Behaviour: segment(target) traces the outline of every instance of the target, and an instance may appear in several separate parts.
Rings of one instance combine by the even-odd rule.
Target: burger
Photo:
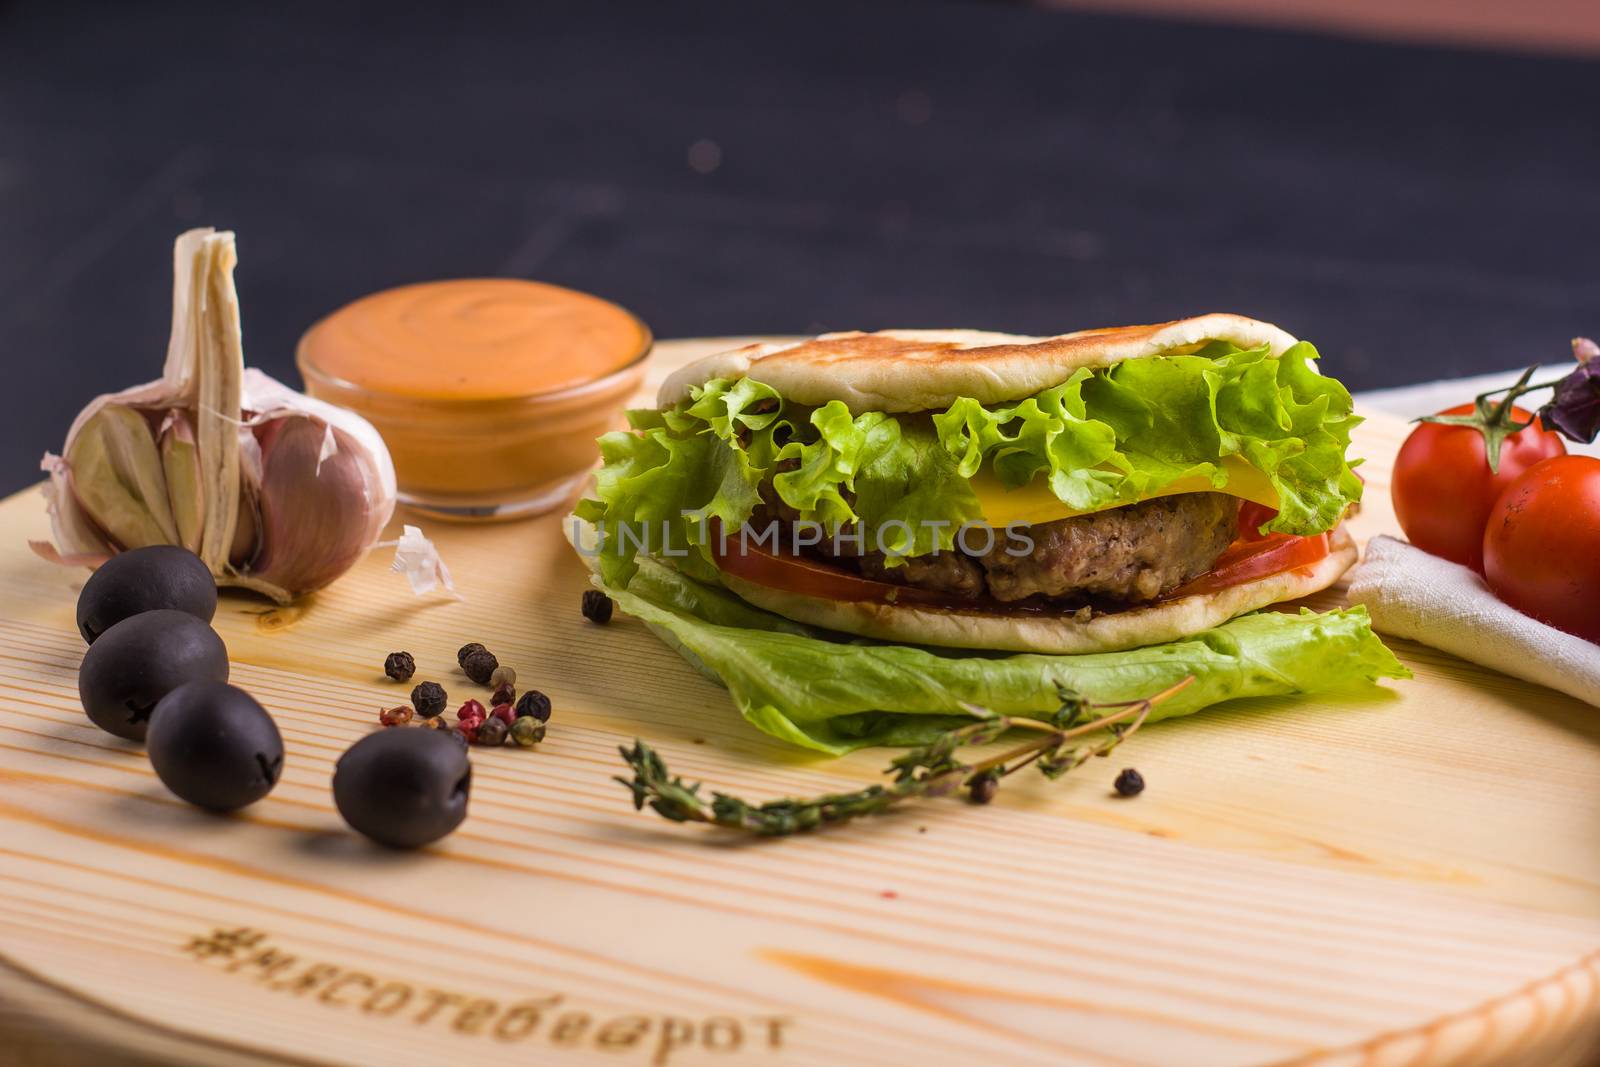
[[[1237,616],[1329,587],[1355,562],[1356,548],[1340,522],[1359,502],[1362,486],[1346,454],[1356,418],[1347,389],[1318,371],[1316,349],[1272,324],[1232,314],[1209,314],[1162,324],[1087,330],[1045,338],[963,330],[849,332],[737,348],[688,364],[664,381],[655,409],[630,412],[630,430],[606,435],[592,493],[576,510],[589,535],[578,540],[607,588],[626,590],[646,558],[785,619],[836,634],[935,648],[1063,654],[1106,652],[1169,642],[1207,631]]]

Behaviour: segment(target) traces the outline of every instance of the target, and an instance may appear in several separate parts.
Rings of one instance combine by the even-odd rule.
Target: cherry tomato
[[[1484,571],[1489,586],[1502,600],[1528,615],[1593,642],[1600,642],[1600,459],[1569,454],[1545,460],[1518,477],[1493,506],[1483,538]]]
[[[1215,562],[1208,572],[1165,594],[1161,599],[1166,600],[1213,592],[1275,574],[1316,563],[1330,553],[1330,537],[1325,533],[1307,537],[1277,534],[1235,541]]]
[[[1473,427],[1421,422],[1405,441],[1395,462],[1391,486],[1392,501],[1399,524],[1412,544],[1433,554],[1483,572],[1483,534],[1491,510],[1500,494],[1525,471],[1543,460],[1566,453],[1562,437],[1536,423],[1504,439],[1497,472],[1489,471],[1482,432]],[[1475,410],[1471,403],[1441,411],[1445,415],[1470,415]],[[1520,422],[1530,417],[1528,412],[1513,407],[1513,417]]]

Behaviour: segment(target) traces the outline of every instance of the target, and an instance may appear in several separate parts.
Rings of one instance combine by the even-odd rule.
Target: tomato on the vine
[[[1508,487],[1491,511],[1481,543],[1487,583],[1500,598],[1523,613],[1593,642],[1600,642],[1600,459],[1575,454],[1550,458],[1528,469]]]
[[[1396,459],[1391,484],[1391,495],[1397,519],[1410,542],[1425,551],[1483,572],[1484,531],[1496,501],[1509,485],[1536,463],[1567,452],[1562,437],[1536,422],[1503,438],[1496,471],[1489,468],[1484,432],[1473,426],[1423,422],[1406,439]],[[1443,416],[1470,416],[1477,410],[1474,404],[1463,404],[1439,413]],[[1514,407],[1508,414],[1519,423],[1531,418],[1528,412]]]

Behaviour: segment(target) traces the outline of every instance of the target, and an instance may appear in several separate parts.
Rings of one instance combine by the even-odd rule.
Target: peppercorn
[[[403,682],[409,680],[415,672],[415,664],[413,656],[407,651],[391,652],[385,659],[384,671],[387,676],[397,682]]]
[[[464,719],[458,721],[452,729],[452,733],[460,734],[468,743],[475,742],[483,720],[475,719]]]
[[[461,705],[457,712],[458,721],[465,722],[471,721],[480,723],[485,719],[487,712],[483,704],[474,699],[469,699]]]
[[[524,716],[515,719],[510,730],[511,739],[518,745],[522,747],[532,747],[544,739],[546,728],[545,724],[532,716]]]
[[[452,728],[441,715],[429,718],[423,718],[419,724],[422,728],[438,730],[448,730]]]
[[[614,604],[610,597],[598,590],[591,589],[585,591],[582,596],[581,609],[584,617],[594,623],[603,625],[609,623],[612,616]]]
[[[468,748],[470,741],[465,731],[457,727],[453,727],[447,730],[447,735],[459,744],[463,750]]]
[[[999,777],[992,772],[986,772],[973,778],[968,785],[970,796],[973,802],[980,804],[987,804],[995,797],[999,788]]]
[[[508,735],[509,730],[505,722],[497,717],[490,717],[478,728],[476,742],[481,745],[488,746],[498,746],[504,743]]]
[[[495,690],[491,699],[491,706],[506,704],[513,704],[516,700],[516,691],[510,683],[500,684]]]
[[[379,719],[380,723],[386,727],[402,726],[409,722],[414,714],[411,707],[406,705],[380,710]]]
[[[439,716],[445,709],[447,702],[447,694],[443,687],[433,681],[423,681],[411,691],[411,701],[419,716],[426,720]]]
[[[1135,796],[1142,792],[1145,786],[1144,780],[1140,772],[1132,768],[1125,768],[1117,776],[1114,783],[1114,788],[1118,794],[1124,797],[1130,797]]]
[[[516,716],[521,717],[533,717],[542,723],[548,721],[551,715],[552,706],[549,697],[537,690],[529,690],[523,694],[516,704]]]
[[[505,723],[509,727],[515,721],[515,715],[512,706],[508,703],[499,703],[492,708],[489,714],[490,718],[497,719]]]
[[[480,649],[470,653],[462,663],[462,668],[465,674],[473,681],[481,685],[488,685],[493,674],[499,665],[495,656],[486,650]]]
[[[485,651],[485,646],[480,643],[473,642],[462,646],[457,652],[458,663],[464,667],[467,657],[475,652],[481,651]]]
[[[489,684],[497,689],[502,686],[514,686],[516,679],[516,672],[511,666],[501,665],[495,668],[489,679]]]

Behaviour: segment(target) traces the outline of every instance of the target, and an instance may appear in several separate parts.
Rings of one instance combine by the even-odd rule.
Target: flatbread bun
[[[1333,531],[1330,555],[1310,565],[1208,593],[1081,619],[1073,615],[995,613],[868,601],[840,601],[777,590],[723,574],[722,579],[729,589],[752,604],[800,622],[832,630],[896,643],[970,649],[1057,654],[1073,654],[1124,650],[1186,638],[1248,612],[1315,593],[1332,585],[1357,561],[1357,548],[1342,526]]]
[[[1277,356],[1297,339],[1272,324],[1233,314],[1215,313],[1161,324],[1095,329],[1042,338],[969,330],[894,330],[824,334],[809,340],[755,344],[702,358],[669,375],[660,390],[657,403],[663,409],[688,399],[692,388],[714,379],[748,377],[773,387],[785,398],[812,407],[839,400],[855,411],[903,412],[944,410],[959,397],[971,397],[985,404],[1018,401],[1063,382],[1080,368],[1110,366],[1125,360],[1183,353],[1220,339],[1248,349],[1266,343]]]

